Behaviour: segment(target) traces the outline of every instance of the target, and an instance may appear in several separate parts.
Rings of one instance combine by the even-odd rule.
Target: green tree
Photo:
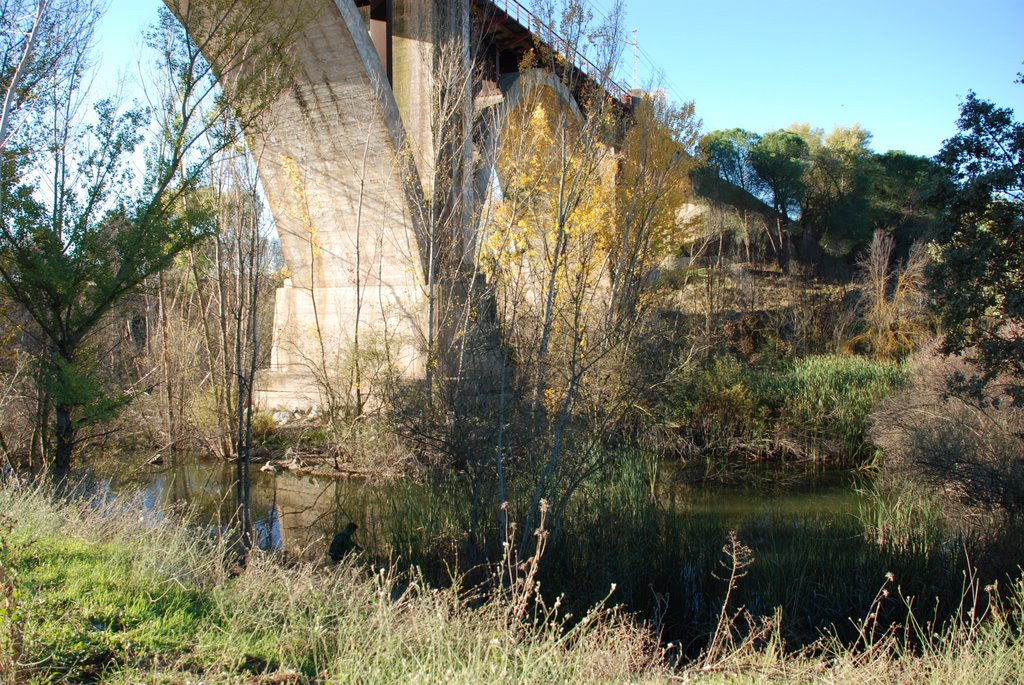
[[[810,148],[805,139],[793,131],[780,130],[766,133],[750,150],[750,161],[763,186],[771,196],[773,207],[779,215],[792,219],[792,212],[798,210],[806,191],[804,175],[810,158]]]
[[[26,312],[39,347],[40,389],[46,415],[55,417],[53,472],[59,479],[68,473],[79,429],[111,416],[128,398],[106,387],[93,351],[96,331],[113,306],[150,276],[165,268],[177,253],[209,235],[213,229],[207,205],[197,191],[206,181],[210,160],[222,150],[239,140],[241,125],[253,132],[257,117],[284,82],[287,22],[280,22],[280,32],[260,31],[278,18],[255,1],[225,0],[205,4],[202,11],[178,8],[187,29],[165,9],[148,40],[157,53],[164,85],[152,108],[123,111],[108,99],[95,106],[95,123],[83,124],[79,111],[87,78],[88,32],[71,44],[76,48],[60,55],[32,51],[33,39],[26,39],[20,62],[31,64],[42,55],[52,55],[51,77],[35,80],[32,93],[22,93],[29,81],[16,82],[16,71],[2,73],[4,91],[20,95],[22,120],[30,124],[12,130],[5,142],[0,180],[0,280],[12,300]],[[36,25],[46,25],[52,5],[39,0]],[[223,88],[199,49],[215,56]],[[95,6],[83,1],[76,8],[89,14],[90,28],[97,17]],[[137,153],[145,151],[145,168],[137,175],[134,163]],[[24,71],[33,75],[40,68],[37,64]]]
[[[806,191],[804,176],[810,152],[807,142],[799,135],[790,131],[778,130],[764,135],[750,150],[750,163],[757,176],[759,188],[770,195],[773,208],[777,215],[777,253],[780,266],[786,269],[793,249],[788,227],[792,212],[798,209]]]
[[[949,172],[951,183],[939,196],[946,221],[934,244],[934,264],[930,271],[931,288],[945,331],[942,351],[966,356],[975,365],[976,373],[959,375],[952,380],[954,388],[979,396],[984,388],[1000,376],[1008,380],[1005,390],[1016,406],[1024,405],[1024,124],[1014,119],[1013,111],[980,99],[972,92],[961,105],[957,134],[945,142],[936,160]]]
[[[789,127],[808,143],[809,154],[804,176],[804,192],[800,206],[800,221],[802,229],[801,256],[805,261],[819,261],[821,248],[834,257],[846,257],[868,242],[871,236],[868,200],[870,161],[873,156],[869,148],[871,134],[857,125],[847,128],[838,127],[826,136],[822,130],[803,124]]]
[[[873,231],[882,231],[893,236],[897,252],[905,256],[914,242],[931,240],[938,229],[942,214],[934,203],[933,198],[946,181],[946,175],[942,167],[934,160],[900,151],[891,151],[872,157],[870,169],[870,186],[868,194],[870,220]]]
[[[719,130],[708,133],[700,141],[700,150],[703,160],[712,167],[720,178],[748,192],[755,192],[758,179],[751,162],[751,149],[760,141],[760,136],[740,128]]]

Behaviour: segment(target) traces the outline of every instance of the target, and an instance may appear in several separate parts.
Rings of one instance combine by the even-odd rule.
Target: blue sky
[[[626,0],[626,30],[637,29],[642,52],[639,71],[642,86],[650,83],[653,62],[664,74],[668,92],[676,99],[693,100],[707,130],[738,127],[761,133],[802,121],[825,129],[857,123],[873,133],[874,150],[900,149],[930,157],[955,130],[958,104],[968,90],[1016,111],[1018,120],[1024,117],[1024,86],[1012,83],[1024,66],[1024,0],[861,0],[857,3],[822,0]],[[155,18],[159,0],[112,0],[98,36],[98,46],[105,57],[102,77],[133,65],[144,27]],[[624,77],[632,78],[632,49],[624,49]],[[613,0],[587,0],[597,14],[607,10]]]
[[[937,152],[943,140],[954,134],[959,103],[969,90],[1024,115],[1024,86],[1012,83],[1024,67],[1024,0],[861,0],[857,3],[819,0],[626,0],[627,29],[638,29],[639,44],[645,55],[662,68],[676,97],[693,100],[708,129],[739,127],[761,133],[801,121],[826,129],[858,123],[874,134],[873,147],[879,152],[895,148],[930,156]],[[611,5],[610,0],[590,0],[595,7]],[[639,75],[645,76],[643,59]]]

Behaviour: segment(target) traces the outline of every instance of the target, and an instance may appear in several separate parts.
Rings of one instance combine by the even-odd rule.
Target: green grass
[[[44,635],[51,646],[41,660],[45,669],[68,679],[78,678],[108,662],[124,662],[139,654],[172,653],[179,648],[181,636],[194,633],[213,605],[207,592],[168,581],[163,574],[141,566],[130,548],[122,543],[90,544],[81,540],[45,538],[11,556],[12,565],[16,568],[23,594],[36,600],[25,604],[25,619],[38,629],[27,635],[34,643]]]
[[[514,611],[523,589],[495,595],[482,604],[453,587],[434,589],[417,572],[403,573],[355,565],[285,564],[271,556],[254,552],[245,570],[234,579],[225,572],[227,548],[188,527],[134,516],[130,508],[94,507],[83,501],[56,503],[43,492],[0,491],[0,510],[7,512],[0,563],[8,582],[10,611],[0,612],[0,643],[17,656],[19,682],[232,682],[250,677],[272,683],[271,674],[301,682],[615,682],[656,678],[659,672],[652,663],[658,656],[651,634],[616,611],[597,608],[592,621],[571,626],[558,614],[536,603],[524,614]]]
[[[752,366],[725,355],[714,358],[702,367],[679,376],[665,394],[663,412],[667,423],[675,428],[683,454],[690,459],[703,460],[710,470],[726,468],[732,462],[787,459],[812,461],[827,467],[858,468],[873,464],[877,450],[866,440],[865,423],[875,404],[901,387],[905,373],[903,364],[877,361],[855,356],[825,355]]]

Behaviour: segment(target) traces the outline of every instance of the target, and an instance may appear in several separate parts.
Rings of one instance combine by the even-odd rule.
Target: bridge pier
[[[369,357],[362,383],[383,372],[411,380],[425,376],[423,189],[420,167],[432,158],[430,132],[431,0],[385,0],[360,9],[350,0],[317,0],[318,13],[304,28],[294,50],[298,68],[293,88],[272,105],[268,133],[253,146],[290,275],[276,294],[271,367],[257,377],[257,405],[302,409],[324,404],[325,385],[336,395],[354,392],[352,364]]]

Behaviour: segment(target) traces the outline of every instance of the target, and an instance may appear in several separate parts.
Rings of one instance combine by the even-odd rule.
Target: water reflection
[[[758,487],[687,486],[667,464],[659,464],[656,487],[628,488],[618,472],[579,490],[558,534],[553,536],[538,577],[550,598],[565,596],[567,610],[582,615],[616,585],[615,601],[662,622],[664,638],[699,647],[720,618],[723,598],[723,546],[731,530],[752,550],[754,561],[730,600],[760,616],[769,616],[779,606],[786,617],[786,643],[797,647],[814,642],[828,625],[849,631],[849,618],[868,615],[882,579],[892,572],[906,595],[922,597],[932,610],[936,596],[955,609],[961,595],[963,559],[958,548],[934,545],[923,549],[878,544],[865,533],[865,500],[852,477],[835,474],[796,478],[784,485],[765,481]],[[394,561],[421,569],[430,583],[450,581],[452,572],[470,571],[470,491],[459,478],[429,483],[372,484],[284,472],[276,474],[252,471],[252,518],[259,547],[311,559],[324,559],[332,536],[351,522],[359,526],[354,539],[371,560]],[[234,512],[234,466],[220,461],[180,457],[171,465],[130,470],[116,464],[97,464],[92,470],[102,491],[114,497],[134,496],[159,517],[188,508],[198,520],[215,528],[229,522]],[[522,520],[522,502],[512,520]]]
[[[298,557],[311,558],[323,556],[333,535],[351,522],[357,523],[356,543],[385,555],[396,552],[395,532],[407,524],[394,521],[411,508],[419,511],[415,526],[435,527],[435,533],[451,526],[450,513],[428,492],[428,488],[405,484],[369,484],[359,480],[335,479],[288,472],[270,473],[253,468],[251,472],[251,512],[258,546],[267,550],[283,550]],[[855,515],[862,500],[850,478],[806,479],[786,487],[764,488],[697,487],[681,485],[669,470],[659,477],[658,498],[665,510],[689,520],[706,519],[722,529],[737,529],[778,520]],[[91,470],[102,489],[114,497],[131,493],[139,498],[144,507],[159,516],[188,509],[203,523],[219,528],[230,522],[235,510],[235,466],[227,462],[176,454],[170,462],[158,467],[148,466],[130,470],[109,462],[92,464]]]
[[[333,535],[350,522],[355,521],[361,530],[373,530],[372,517],[386,488],[369,489],[363,482],[333,479],[285,472],[274,474],[252,469],[251,474],[251,500],[252,518],[258,547],[269,550],[282,549],[295,556],[312,557],[323,555]],[[93,464],[92,469],[100,490],[114,496],[133,494],[145,508],[159,515],[188,510],[203,523],[219,528],[230,522],[235,510],[235,465],[223,461],[176,455],[172,462],[158,467],[145,467],[131,471],[119,470],[111,464]]]

